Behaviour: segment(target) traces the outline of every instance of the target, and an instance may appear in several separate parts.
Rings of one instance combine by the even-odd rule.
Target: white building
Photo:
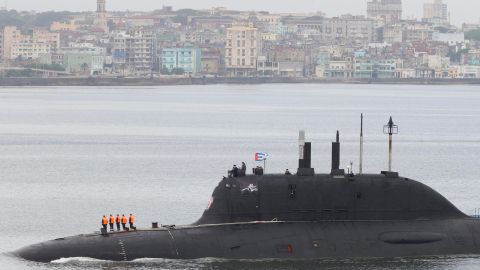
[[[432,38],[432,40],[438,42],[442,42],[452,46],[459,44],[464,44],[465,42],[465,35],[463,32],[453,33],[446,33],[434,32]]]
[[[437,24],[448,24],[449,20],[448,15],[448,6],[441,0],[434,0],[434,2],[432,3],[425,3],[424,6],[423,14],[423,18],[425,21]]]

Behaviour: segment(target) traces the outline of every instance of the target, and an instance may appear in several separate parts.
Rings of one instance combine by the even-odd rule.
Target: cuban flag
[[[268,155],[267,153],[263,153],[259,152],[261,153],[255,153],[255,161],[263,161],[267,159]]]

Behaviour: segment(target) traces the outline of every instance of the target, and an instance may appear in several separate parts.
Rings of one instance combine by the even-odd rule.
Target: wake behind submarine
[[[156,226],[152,223],[152,228],[117,232],[100,232],[57,239],[26,247],[14,252],[18,256],[30,261],[49,262],[62,258],[81,257],[117,261],[128,261],[144,258],[193,259],[210,257],[232,259],[303,259],[355,257],[397,257],[439,255],[480,254],[480,219],[467,216],[441,195],[427,186],[408,178],[401,177],[390,169],[379,174],[362,174],[361,169],[363,150],[363,131],[360,137],[360,172],[356,174],[340,169],[340,145],[338,131],[336,141],[332,143],[332,165],[330,174],[317,174],[311,166],[311,142],[305,142],[305,133],[300,131],[299,148],[299,165],[296,174],[265,174],[257,167],[252,175],[241,171],[221,180],[213,193],[208,207],[197,222],[184,226]],[[391,139],[398,129],[391,119],[385,129],[389,135],[390,163],[391,168]]]

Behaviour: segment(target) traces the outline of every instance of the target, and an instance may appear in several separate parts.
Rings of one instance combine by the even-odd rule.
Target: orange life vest
[[[116,218],[116,223],[121,223],[121,218],[118,214]]]
[[[122,216],[122,224],[126,224],[127,222],[127,217],[126,216]]]
[[[134,217],[135,216],[131,215],[129,217],[129,223],[132,223],[133,225],[134,221]]]
[[[115,222],[115,217],[112,215],[110,215],[110,219],[109,222],[110,224],[114,224]]]
[[[103,225],[107,225],[108,223],[108,219],[105,217],[102,218],[102,223]]]

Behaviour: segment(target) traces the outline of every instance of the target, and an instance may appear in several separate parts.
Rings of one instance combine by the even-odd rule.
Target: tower
[[[104,31],[104,32],[108,32],[107,18],[106,5],[106,0],[97,0],[97,8],[95,20],[95,26],[100,29]]]

